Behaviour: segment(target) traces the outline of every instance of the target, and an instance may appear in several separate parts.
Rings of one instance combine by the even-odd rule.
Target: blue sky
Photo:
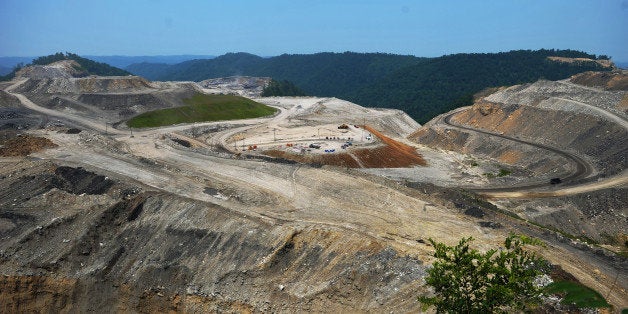
[[[523,49],[553,48],[582,50],[590,53],[611,55],[615,61],[628,61],[628,0],[503,0],[363,1],[349,0],[321,1],[278,0],[254,1],[181,1],[147,0],[104,1],[88,0],[0,0],[0,56],[36,56],[65,51],[86,55],[164,55],[187,54],[219,55],[228,52],[248,52],[263,56],[270,56],[285,53],[312,53],[326,51],[382,52],[430,57],[463,52],[493,52]]]

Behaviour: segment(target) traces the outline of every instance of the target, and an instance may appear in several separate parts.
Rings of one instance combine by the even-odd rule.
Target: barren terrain
[[[28,135],[46,139],[57,145],[19,157],[0,157],[0,263],[3,275],[0,296],[4,311],[53,309],[60,311],[102,311],[106,305],[110,310],[141,312],[185,311],[268,312],[321,311],[417,312],[420,308],[416,295],[428,292],[423,279],[432,259],[428,238],[452,244],[469,235],[481,249],[497,248],[509,232],[525,233],[542,239],[547,245],[538,252],[605,296],[617,308],[628,308],[628,275],[626,258],[612,252],[622,250],[621,242],[608,243],[607,250],[528,223],[539,222],[554,226],[577,216],[582,207],[593,204],[574,197],[590,192],[603,202],[626,190],[624,115],[609,101],[621,101],[626,93],[576,85],[570,82],[538,82],[530,86],[505,89],[486,98],[490,105],[480,104],[442,116],[422,127],[401,111],[365,108],[334,98],[297,97],[255,98],[280,110],[275,116],[237,121],[202,123],[131,131],[120,123],[128,107],[139,113],[152,107],[133,95],[150,95],[164,101],[154,107],[171,106],[188,92],[204,90],[193,85],[147,82],[126,92],[97,91],[100,100],[85,102],[96,91],[78,79],[64,77],[67,89],[43,91],[42,86],[59,86],[57,77],[43,83],[39,78],[20,77],[4,90],[11,105],[22,107],[61,124],[29,129]],[[572,137],[546,132],[543,138],[517,118],[523,110],[555,111],[594,123],[590,128],[566,129],[567,122],[554,122]],[[626,232],[626,199],[613,200],[613,211],[593,210],[582,215],[600,224],[612,220],[603,230],[619,241]],[[562,93],[541,101],[517,101],[546,88]],[[601,236],[584,220],[582,233],[578,227],[565,229],[567,233]],[[498,207],[456,187],[481,189]],[[544,193],[563,197],[564,206],[536,199]],[[496,172],[506,166],[512,174],[502,177],[485,176],[488,171]],[[579,145],[583,132],[598,140]],[[558,175],[566,182],[551,186],[549,179]],[[48,101],[56,97],[66,100],[53,107]],[[519,214],[523,219],[514,218],[503,211]],[[342,159],[345,165],[324,161]],[[400,154],[388,161],[384,156]],[[397,163],[413,159],[416,163]],[[77,126],[81,132],[68,131]]]

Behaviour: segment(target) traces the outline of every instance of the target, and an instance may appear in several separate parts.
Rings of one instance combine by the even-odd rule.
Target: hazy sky
[[[404,1],[390,0],[373,1],[341,0],[318,1],[314,0],[248,1],[240,0],[202,1],[128,0],[121,1],[71,0],[0,0],[0,56],[36,56],[66,51],[84,55],[154,55],[195,54],[218,55],[228,52],[248,52],[263,56],[270,56],[285,53],[312,53],[326,51],[382,52],[430,57],[462,52],[494,52],[521,49],[553,48],[582,50],[590,53],[611,55],[615,61],[628,61],[628,0],[459,0]]]

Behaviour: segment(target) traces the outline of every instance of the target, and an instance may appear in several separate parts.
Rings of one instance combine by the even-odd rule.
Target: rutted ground
[[[544,81],[502,89],[478,100],[472,107],[458,109],[434,120],[414,134],[410,138],[425,145],[491,158],[503,164],[506,169],[523,170],[523,176],[509,176],[493,179],[493,184],[500,183],[506,186],[500,191],[482,190],[483,195],[504,200],[493,200],[504,209],[514,212],[540,224],[549,226],[576,236],[588,238],[598,242],[613,245],[615,250],[626,251],[622,240],[627,234],[628,201],[618,196],[625,194],[628,181],[628,121],[621,104],[628,94],[619,88],[628,80],[628,76],[621,73],[605,74],[587,73],[576,76],[570,80],[556,82]],[[551,178],[559,178],[565,181],[554,186],[549,184]],[[597,199],[598,202],[583,201],[583,197],[587,199]],[[572,82],[582,82],[590,86],[578,85]]]
[[[67,132],[51,128],[29,132],[60,145],[26,157],[1,158],[0,263],[4,275],[0,295],[5,311],[15,310],[19,303],[23,309],[44,309],[79,311],[218,311],[418,311],[417,295],[426,291],[423,279],[432,248],[425,241],[430,237],[453,245],[462,236],[473,236],[481,248],[497,247],[509,231],[527,232],[548,241],[548,248],[540,253],[598,291],[611,291],[609,301],[620,307],[626,307],[626,261],[620,257],[559,238],[555,234],[486,209],[484,203],[462,192],[419,184],[412,188],[353,169],[274,162],[254,153],[237,156],[227,151],[245,136],[253,143],[275,143],[273,129],[289,130],[296,127],[307,128],[308,142],[321,125],[349,124],[361,136],[356,125],[373,126],[368,131],[381,139],[355,143],[369,149],[384,144],[410,149],[412,143],[403,139],[419,126],[399,111],[366,109],[335,99],[305,98],[271,98],[263,100],[282,109],[275,117],[243,121],[184,125],[129,133],[108,128],[85,113],[67,115],[42,106],[17,92],[18,82],[11,88],[20,102],[35,111],[54,114],[95,131]],[[436,160],[438,151],[428,150],[428,167],[414,167],[413,172],[429,168],[431,159],[444,173],[449,166]],[[501,153],[502,162],[518,162],[527,156],[514,151]],[[570,172],[569,165],[559,171]]]

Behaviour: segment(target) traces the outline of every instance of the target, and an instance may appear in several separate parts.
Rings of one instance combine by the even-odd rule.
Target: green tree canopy
[[[272,79],[268,85],[264,88],[261,95],[262,97],[277,96],[306,96],[306,94],[298,87],[290,81],[284,80],[279,81]]]
[[[533,283],[535,278],[549,270],[549,263],[534,254],[523,249],[526,244],[540,244],[540,241],[521,235],[510,235],[505,241],[505,249],[493,249],[483,253],[469,247],[472,238],[464,238],[455,246],[449,246],[429,240],[435,248],[435,254],[436,260],[427,272],[426,283],[434,288],[435,295],[430,297],[419,297],[419,301],[428,306],[435,306],[437,312],[466,313],[482,313],[505,312],[524,309],[529,305],[538,302],[542,291],[542,287],[538,287]]]

